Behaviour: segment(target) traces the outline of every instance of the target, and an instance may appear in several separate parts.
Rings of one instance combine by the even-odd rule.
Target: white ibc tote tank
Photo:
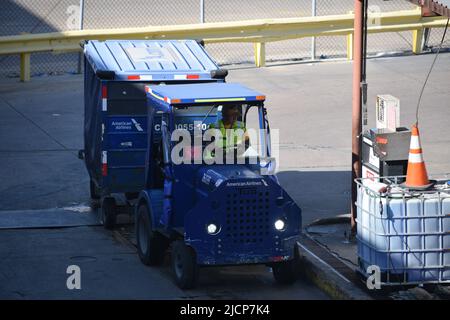
[[[450,282],[450,233],[450,188],[444,184],[438,184],[433,190],[409,193],[395,184],[389,185],[385,193],[373,191],[373,183],[365,184],[363,179],[358,179],[357,218],[358,255],[360,263],[360,272],[365,274],[368,266],[377,265],[384,276],[382,280],[385,284],[402,283],[445,283]]]

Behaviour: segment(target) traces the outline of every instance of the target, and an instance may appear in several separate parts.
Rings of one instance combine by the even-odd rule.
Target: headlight
[[[283,220],[279,219],[275,221],[274,225],[275,229],[279,231],[283,231],[285,228],[285,222]]]
[[[219,229],[218,226],[212,223],[207,225],[207,230],[208,234],[212,234],[211,235],[218,233]]]

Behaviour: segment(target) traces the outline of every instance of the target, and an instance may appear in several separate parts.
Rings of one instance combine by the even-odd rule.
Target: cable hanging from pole
[[[421,90],[416,108],[416,120],[415,125],[418,126],[419,120],[419,110],[422,97],[429,78],[434,66],[441,49],[444,42],[449,23],[450,19],[450,17],[447,21],[446,26],[444,30],[442,38],[432,63],[425,80],[421,89]]]

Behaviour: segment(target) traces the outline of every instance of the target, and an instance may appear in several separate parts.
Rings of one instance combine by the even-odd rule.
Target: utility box
[[[396,132],[396,128],[400,127],[400,103],[399,99],[390,95],[378,95],[376,103],[376,129],[386,129],[392,132]]]
[[[376,105],[376,128],[365,131],[363,134],[361,150],[361,177],[373,179],[383,176],[402,176],[406,175],[409,152],[409,145],[411,133],[409,129],[400,126],[400,103],[399,99],[391,95],[386,94],[377,96]]]
[[[393,132],[389,129],[372,129],[365,132],[363,136],[362,149],[362,178],[376,178],[382,176],[399,176],[406,175],[409,151],[409,144],[411,133],[409,129],[402,127]]]

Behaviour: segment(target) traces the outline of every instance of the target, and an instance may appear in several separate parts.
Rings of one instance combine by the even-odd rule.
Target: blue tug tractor
[[[238,84],[226,83],[202,83],[198,84],[146,85],[149,139],[146,157],[145,189],[141,191],[136,205],[135,218],[137,246],[140,259],[145,265],[158,265],[162,263],[167,250],[171,247],[171,264],[177,285],[184,290],[196,286],[200,267],[263,264],[271,267],[275,281],[286,284],[295,282],[298,257],[297,243],[301,232],[301,209],[280,185],[275,174],[276,163],[271,153],[270,130],[264,95]],[[199,146],[194,142],[199,132],[201,136],[211,128],[219,128],[224,110],[231,107],[238,111],[237,119],[244,130],[256,129],[257,135],[246,139],[243,149],[216,144],[215,139],[203,139]],[[208,148],[212,143],[215,148],[211,155],[216,156],[216,151],[223,147],[224,161],[210,161]],[[191,137],[192,141],[179,149],[179,142]],[[176,133],[184,129],[183,137]]]

